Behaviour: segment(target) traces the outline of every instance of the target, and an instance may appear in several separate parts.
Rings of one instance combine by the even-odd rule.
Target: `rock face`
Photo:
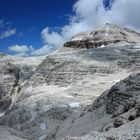
[[[139,92],[138,92],[140,89],[140,82],[139,78],[140,76],[139,74],[137,75],[132,77],[132,76],[128,78],[123,81],[112,87],[108,94],[108,101],[107,106],[106,110],[107,108],[107,113],[112,113],[116,112],[119,108],[121,106],[122,106],[122,110],[127,111],[133,107],[135,106],[136,102],[135,97],[136,99],[138,95],[139,97]],[[125,103],[124,101],[125,99]]]
[[[101,46],[108,45],[116,46],[116,44],[120,44],[129,45],[139,44],[140,42],[140,34],[134,31],[127,28],[125,28],[118,26],[114,24],[110,24],[108,23],[103,27],[99,28],[92,32],[82,33],[80,33],[74,36],[71,41],[65,43],[64,45],[65,47],[78,48],[88,48],[86,49],[93,48],[97,48]]]
[[[67,137],[66,140],[84,140],[101,139],[105,140],[107,139],[116,140],[120,140],[131,139],[135,140],[139,139],[140,127],[139,128],[140,118],[140,95],[139,91],[140,91],[139,87],[140,81],[140,74],[135,74],[137,75],[132,75],[113,86],[110,90],[104,93],[98,98],[96,100],[89,108],[88,106],[87,110],[88,112],[90,108],[90,115],[89,115],[86,111],[85,114],[86,117],[90,117],[87,119],[92,119],[89,121],[94,121],[91,123],[95,124],[97,118],[93,120],[92,118],[96,112],[96,116],[101,114],[104,115],[100,118],[97,119],[103,120],[105,121],[98,121],[98,125],[99,126],[95,125],[92,127],[92,131],[87,135],[77,138],[75,137],[71,138]],[[83,118],[81,118],[84,122],[85,118],[83,114]],[[79,122],[79,119],[75,120]],[[75,122],[76,126],[78,123]],[[93,133],[93,130],[97,130],[95,131]],[[102,127],[100,129],[99,125],[100,126]],[[91,114],[92,114],[92,117],[90,116]],[[108,117],[106,117],[107,115],[108,113]],[[85,126],[84,126],[82,127],[87,127]]]
[[[3,63],[3,66],[1,63],[1,71],[0,69],[1,73],[0,89],[1,91],[0,90],[1,95],[0,97],[1,99],[0,104],[0,108],[2,114],[6,109],[8,109],[10,105],[12,100],[11,101],[11,97],[14,93],[15,87],[19,86],[18,85],[19,77],[19,69],[15,66],[9,63]]]
[[[0,112],[1,110],[0,124],[10,136],[12,134],[20,139],[50,140],[75,139],[91,139],[95,138],[106,139],[116,138],[120,133],[120,136],[127,134],[129,130],[128,128],[125,133],[121,133],[122,129],[129,127],[138,127],[138,125],[133,126],[132,121],[137,121],[139,118],[139,87],[140,75],[134,75],[122,81],[121,80],[132,74],[139,72],[140,66],[140,57],[139,34],[129,29],[120,27],[116,25],[109,24],[104,27],[97,29],[95,32],[79,34],[72,38],[72,41],[68,42],[64,46],[59,52],[50,55],[45,58],[43,57],[20,58],[11,56],[1,56],[0,61],[0,72],[1,78],[0,83]],[[82,137],[80,138],[68,138],[73,137]],[[119,40],[115,44],[115,40]],[[119,133],[115,133],[117,129]],[[76,43],[73,46],[72,42]],[[137,133],[139,133],[139,128]],[[9,131],[14,133],[9,133]]]
[[[0,83],[0,113],[2,114],[9,108],[12,103],[13,100],[13,103],[16,97],[18,92],[20,91],[21,87],[21,83],[28,77],[32,74],[35,68],[36,68],[39,63],[41,63],[41,60],[36,61],[34,60],[28,61],[31,59],[29,58],[21,58],[5,55],[1,55],[0,62],[0,78],[1,76]],[[35,65],[33,62],[35,61]]]

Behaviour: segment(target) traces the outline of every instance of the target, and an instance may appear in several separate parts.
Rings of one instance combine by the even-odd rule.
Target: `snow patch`
[[[89,32],[84,33],[86,32],[82,33],[80,33],[74,36],[71,41],[83,40],[83,39],[87,38],[91,38],[92,37]]]
[[[47,130],[46,129],[46,125],[43,123],[40,124],[40,129],[43,131]]]
[[[78,102],[72,102],[74,103],[70,103],[69,106],[72,108],[79,108],[80,107],[80,103]]]
[[[109,81],[109,83],[115,83],[120,82],[120,79],[117,80]]]
[[[71,40],[73,41],[82,40],[84,38],[82,37],[78,36],[80,37],[76,37]]]
[[[0,112],[0,117],[1,117],[5,115],[5,112],[1,113]]]
[[[134,49],[140,49],[140,46],[133,46]]]
[[[99,48],[104,48],[105,46],[106,45],[103,45],[99,46]]]
[[[109,34],[108,33],[104,34],[106,35],[107,38]]]

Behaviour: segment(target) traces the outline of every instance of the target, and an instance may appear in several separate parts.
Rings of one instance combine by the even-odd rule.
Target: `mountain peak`
[[[85,32],[79,33],[72,37],[72,39],[64,44],[64,47],[83,48],[95,48],[105,45],[103,46],[113,45],[118,46],[129,45],[140,44],[140,34],[137,32],[131,29],[120,26],[115,24],[107,23],[104,26],[100,27],[93,31],[89,32]]]

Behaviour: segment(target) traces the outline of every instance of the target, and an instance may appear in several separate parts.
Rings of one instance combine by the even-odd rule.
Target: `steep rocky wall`
[[[19,96],[21,96],[17,93],[21,90],[23,82],[26,80],[31,76],[34,70],[37,66],[38,64],[42,62],[42,60],[33,59],[29,58],[23,58],[6,55],[1,55],[0,62],[0,98],[0,111],[1,115],[5,115],[3,113],[9,108],[12,103],[15,103],[16,99]]]
[[[0,75],[1,79],[0,80],[0,112],[2,113],[7,109],[8,109],[10,105],[12,102],[12,97],[15,92],[16,92],[15,89],[16,87],[20,88],[17,86],[19,86],[18,84],[20,76],[19,77],[20,72],[20,68],[19,68],[14,65],[10,63],[4,63],[2,64],[1,62],[0,73],[1,71]]]
[[[98,98],[97,98],[91,106],[87,107],[86,111],[78,118],[76,118],[74,123],[69,130],[65,131],[66,135],[69,136],[64,139],[65,140],[91,140],[95,139],[96,140],[100,139],[105,140],[122,140],[127,139],[138,140],[139,138],[140,129],[139,125],[140,121],[140,92],[139,94],[140,88],[139,89],[140,83],[140,74],[138,73],[139,74],[132,75],[118,83],[113,86],[110,90],[105,92]],[[79,133],[80,137],[76,137],[74,131],[75,131],[77,130],[73,127],[81,128],[81,131],[86,133],[87,134],[83,136]],[[89,128],[88,132],[86,132],[86,128]],[[69,132],[71,132],[74,134],[70,134]],[[75,130],[72,132],[72,128],[73,129]],[[73,135],[73,137],[69,137],[72,136]],[[88,127],[91,126],[93,127]]]
[[[73,83],[74,84],[79,81],[84,79],[84,77],[91,76],[95,74],[96,73],[106,74],[110,74],[114,72],[113,68],[107,67],[107,65],[105,64],[101,66],[97,66],[91,63],[92,64],[89,64],[85,62],[84,63],[82,59],[78,59],[62,57],[58,58],[60,57],[56,55],[54,56],[49,56],[46,60],[39,68],[34,74],[31,78],[32,83],[36,84],[47,83],[48,85],[52,85],[67,86]],[[39,80],[34,80],[37,78]]]
[[[79,49],[77,48],[81,49],[85,49],[84,48],[88,49],[93,48],[97,48],[103,45],[115,44],[120,42],[124,42],[128,43],[130,42],[126,40],[116,39],[117,40],[113,39],[115,40],[110,41],[112,40],[106,41],[92,41],[88,40],[80,41],[70,41],[65,43],[64,46],[65,47],[74,48]],[[133,43],[132,41],[131,43]]]

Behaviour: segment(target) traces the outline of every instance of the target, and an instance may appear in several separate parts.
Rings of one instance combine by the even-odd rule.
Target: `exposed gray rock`
[[[25,136],[19,131],[6,127],[0,126],[0,140],[28,140],[24,137],[27,137]]]
[[[111,139],[120,140],[131,139],[135,140],[139,139],[140,135],[140,129],[138,126],[140,121],[140,117],[139,112],[140,112],[139,108],[140,96],[139,90],[140,74],[135,74],[137,75],[132,75],[113,86],[110,90],[104,93],[97,99],[95,101],[90,108],[91,108],[91,114],[96,112],[97,117],[98,115],[99,117],[101,113],[102,115],[102,119],[100,120],[104,120],[104,124],[103,122],[98,122],[98,126],[93,126],[92,128],[88,134],[82,137],[77,138],[75,137],[71,138],[67,138],[65,139],[72,140],[83,140],[100,139],[104,140]],[[122,108],[122,104],[124,106],[124,110],[121,110],[121,113],[114,115],[114,112],[118,111],[121,106]],[[99,125],[104,127],[101,129],[96,130],[96,127],[97,129]],[[94,119],[93,124],[97,124],[95,123],[99,118],[98,116],[98,119]],[[109,113],[110,114],[107,119],[106,116]],[[105,115],[102,114],[105,114],[104,111],[106,111],[107,114]],[[85,118],[83,115],[83,122]],[[87,112],[86,111],[85,115],[86,117]],[[88,112],[89,108],[89,106],[87,110]],[[91,132],[94,130],[96,132]],[[80,118],[76,121],[80,120]],[[91,119],[93,118],[88,117]],[[101,110],[101,112],[98,111]],[[77,127],[79,126],[74,126]]]
[[[62,140],[67,136],[82,137],[80,138],[71,138],[74,139],[120,139],[120,135],[122,138],[127,138],[130,136],[123,136],[130,132],[127,126],[133,128],[130,134],[134,135],[133,131],[137,125],[131,123],[139,121],[140,109],[139,105],[140,101],[139,94],[140,78],[140,74],[135,75],[127,78],[126,77],[133,73],[137,73],[140,68],[139,59],[140,61],[140,46],[136,43],[139,43],[139,34],[131,30],[113,25],[106,25],[105,27],[98,29],[94,32],[82,34],[73,38],[71,42],[67,43],[71,46],[63,47],[61,50],[54,54],[49,55],[46,59],[40,58],[20,58],[9,56],[2,56],[0,60],[0,76],[1,74],[0,87],[1,94],[0,101],[0,107],[1,111],[0,124],[7,128],[10,128],[14,131],[22,134],[19,138],[33,139]],[[127,130],[123,133],[120,132],[125,128]],[[139,134],[139,127],[136,134]],[[76,41],[76,45],[72,43]],[[78,49],[82,47],[86,49]],[[115,133],[117,129],[119,133]],[[125,78],[126,80],[120,81]]]
[[[124,112],[125,112],[129,110],[135,106],[136,104],[136,98],[139,94],[140,86],[140,74],[138,74],[132,77],[133,76],[131,76],[112,87],[107,96],[108,96],[108,102],[106,107],[107,111],[107,113],[111,113],[111,114],[115,112],[117,110],[119,109],[117,108],[121,106],[119,105],[123,105],[124,107]]]
[[[127,28],[125,28],[118,26],[114,24],[107,24],[103,27],[99,28],[92,32],[82,33],[80,33],[74,36],[71,41],[65,43],[64,45],[65,47],[80,48],[88,48],[86,49],[93,48],[97,48],[103,45],[110,45],[110,44],[114,46],[115,45],[124,43],[122,44],[127,45],[131,45],[135,44],[140,43],[140,34],[134,31]]]
[[[1,66],[0,69],[1,72],[0,73],[1,80],[0,81],[0,106],[1,104],[0,108],[0,112],[2,113],[9,108],[9,107],[12,102],[12,97],[15,92],[15,88],[18,87],[19,77],[19,68],[9,62],[4,62],[0,61]]]

